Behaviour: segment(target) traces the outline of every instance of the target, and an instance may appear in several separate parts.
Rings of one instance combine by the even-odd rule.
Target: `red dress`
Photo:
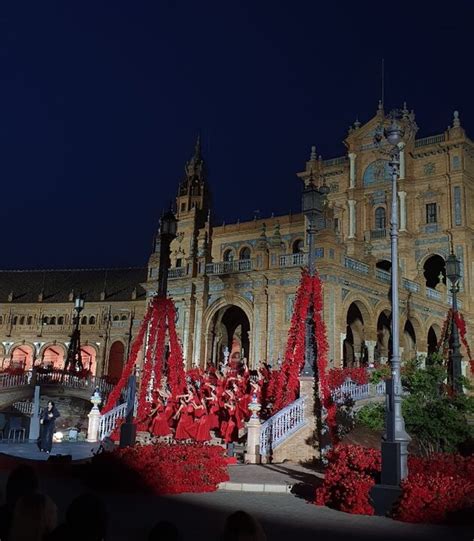
[[[209,420],[209,426],[210,430],[217,430],[219,427],[219,414],[220,408],[218,402],[217,404],[217,400],[212,400],[214,401],[211,401],[210,411],[208,416]]]
[[[167,436],[172,433],[172,431],[167,421],[165,412],[165,408],[163,405],[159,405],[155,416],[152,422],[151,431],[153,435],[158,437]]]
[[[236,416],[235,418],[236,410],[235,406],[228,409],[229,417],[228,421],[222,423],[222,435],[225,442],[228,443],[237,440],[238,436],[237,427]]]
[[[193,415],[194,409],[192,405],[186,405],[183,409],[180,415],[176,430],[175,439],[180,440],[195,439],[196,433],[196,426],[194,422]]]
[[[195,409],[195,416],[197,428],[196,433],[196,440],[201,442],[206,441],[210,441],[211,439],[209,421],[209,416],[206,412],[204,407]]]

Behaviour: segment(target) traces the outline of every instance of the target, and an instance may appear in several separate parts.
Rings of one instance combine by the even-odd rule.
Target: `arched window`
[[[113,321],[119,321],[120,318],[119,315],[114,315],[113,317]]]
[[[14,316],[12,322],[13,325],[17,325],[18,321],[18,317],[16,316]]]
[[[375,211],[375,229],[385,229],[386,227],[386,212],[384,207],[377,207]]]
[[[95,325],[96,321],[96,320],[95,316],[90,316],[89,319],[89,325]]]
[[[3,316],[0,316],[0,325],[3,325]]]
[[[251,257],[251,252],[249,247],[245,247],[243,248],[242,248],[239,255],[239,259],[242,260],[249,260]]]
[[[44,316],[43,319],[43,323],[44,325],[48,325],[49,323],[49,318],[48,316]]]
[[[85,325],[86,323],[87,325],[87,316],[82,316],[81,320],[81,324]]]
[[[54,316],[50,318],[50,320],[49,324],[52,325],[56,325],[56,317]]]
[[[26,324],[25,323],[25,317],[23,316],[21,316],[19,320],[19,324],[22,325]]]
[[[304,249],[304,242],[302,239],[298,239],[294,241],[292,245],[292,253],[294,254],[303,253]]]
[[[228,262],[229,262],[233,261],[234,257],[234,254],[232,249],[226,249],[224,252],[223,257],[223,261]]]
[[[120,321],[126,321],[128,318],[129,317],[125,314],[123,314],[120,319],[122,320]]]
[[[57,321],[58,325],[63,325],[64,323],[64,318],[63,316],[59,316]]]
[[[27,325],[32,325],[33,323],[33,318],[32,316],[28,316],[27,321]]]

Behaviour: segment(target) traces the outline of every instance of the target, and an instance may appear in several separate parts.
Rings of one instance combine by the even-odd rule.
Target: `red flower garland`
[[[112,391],[109,395],[106,403],[102,409],[100,414],[104,414],[113,409],[116,405],[120,397],[122,392],[126,385],[136,363],[138,354],[142,347],[147,327],[153,312],[153,305],[151,302],[148,307],[139,331],[132,345],[129,359],[124,367],[119,381]]]
[[[471,351],[466,336],[467,329],[465,320],[462,314],[458,311],[454,312],[451,307],[443,324],[443,327],[438,345],[438,351],[442,349],[442,354],[444,359],[447,359],[449,354],[449,338],[451,331],[453,318],[458,329],[462,344],[463,344],[466,350],[470,365],[471,372],[474,372],[474,360],[471,354]]]
[[[180,394],[185,390],[186,384],[186,376],[184,367],[184,363],[181,345],[177,335],[175,324],[176,316],[176,310],[173,302],[169,300],[167,317],[168,323],[168,328],[170,347],[170,353],[168,361],[168,369],[167,374],[172,394],[176,396]]]

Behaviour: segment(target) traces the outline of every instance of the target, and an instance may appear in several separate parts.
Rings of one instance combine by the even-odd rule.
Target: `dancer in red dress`
[[[176,428],[175,439],[182,440],[195,439],[196,433],[196,428],[194,422],[194,408],[192,404],[186,402],[184,398],[181,398],[180,402],[180,406],[174,418],[179,420]]]
[[[159,399],[156,407],[153,411],[154,416],[151,425],[151,432],[154,436],[158,437],[162,437],[169,436],[172,432],[167,420],[165,411],[165,407],[162,401]]]
[[[233,441],[237,441],[238,437],[238,432],[236,418],[236,403],[232,400],[227,404],[225,406],[228,411],[228,419],[223,427],[223,431],[222,435],[225,443],[229,443]]]
[[[211,440],[209,420],[209,416],[204,401],[197,403],[193,402],[195,422],[196,435],[195,437],[196,441],[202,442]]]

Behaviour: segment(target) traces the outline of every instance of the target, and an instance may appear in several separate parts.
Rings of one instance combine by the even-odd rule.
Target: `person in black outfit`
[[[58,411],[55,406],[54,402],[49,401],[46,409],[41,412],[40,419],[40,437],[38,441],[38,446],[42,452],[43,451],[49,454],[51,452],[53,435],[55,427],[55,421],[60,415]]]

